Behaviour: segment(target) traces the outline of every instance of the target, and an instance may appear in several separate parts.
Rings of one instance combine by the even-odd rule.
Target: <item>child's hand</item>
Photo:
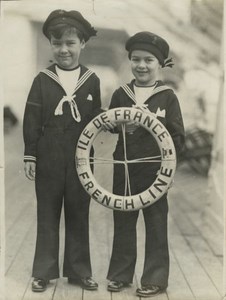
[[[107,131],[113,130],[116,126],[116,123],[112,121],[111,122],[109,121],[107,122],[102,125],[102,129],[106,132]]]
[[[25,174],[28,179],[31,180],[35,180],[35,176],[36,164],[35,162],[25,162],[24,167]]]
[[[125,127],[126,133],[131,134],[133,134],[135,130],[139,127],[139,124],[137,122],[131,121],[127,123],[126,122]]]
[[[119,132],[120,131],[122,130],[122,126],[121,125],[116,123],[116,122],[111,121],[111,122],[109,121],[105,123],[102,126],[102,127],[104,131],[108,131],[113,130],[116,126]],[[133,121],[132,121],[125,123],[125,129],[126,133],[131,134],[133,134],[135,130],[139,127],[139,124]]]

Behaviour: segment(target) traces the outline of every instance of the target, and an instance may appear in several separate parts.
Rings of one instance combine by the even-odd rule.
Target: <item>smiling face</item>
[[[158,78],[159,72],[159,70],[161,67],[157,58],[149,52],[148,51],[140,50],[134,50],[131,54],[131,66],[132,72],[135,77],[135,81],[136,85],[141,86],[150,86],[154,84]]]
[[[71,31],[66,31],[59,39],[52,36],[51,35],[50,42],[54,58],[60,67],[70,70],[78,66],[79,62],[79,58],[81,50],[85,47],[85,43],[84,40],[80,41],[80,40],[75,32]]]

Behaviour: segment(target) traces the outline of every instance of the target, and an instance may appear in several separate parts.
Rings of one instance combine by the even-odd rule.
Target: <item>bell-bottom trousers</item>
[[[64,131],[63,130],[47,128],[38,142],[36,176],[37,214],[37,234],[36,247],[33,267],[32,276],[45,279],[53,279],[59,277],[59,229],[62,207],[64,207],[65,223],[65,243],[63,269],[63,276],[74,278],[91,276],[91,268],[89,246],[89,211],[90,197],[85,191],[80,183],[76,172],[75,163],[75,148],[78,137],[78,134],[72,130]]]

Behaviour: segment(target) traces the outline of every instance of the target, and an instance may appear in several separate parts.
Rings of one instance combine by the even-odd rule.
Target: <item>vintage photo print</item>
[[[0,165],[0,300],[64,299],[69,300],[128,300],[148,298],[167,300],[223,300],[226,293],[224,171],[224,59],[223,0],[59,0],[20,0],[16,1],[1,1],[1,47],[0,96],[1,100]]]

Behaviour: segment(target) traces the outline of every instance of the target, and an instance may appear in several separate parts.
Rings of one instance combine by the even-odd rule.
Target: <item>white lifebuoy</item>
[[[173,142],[170,135],[164,126],[154,115],[135,108],[128,108],[124,107],[109,110],[100,114],[87,125],[81,134],[76,147],[76,166],[79,179],[84,188],[91,197],[99,203],[111,209],[127,211],[142,209],[150,205],[159,199],[167,190],[172,182],[176,167],[176,154]],[[99,185],[94,176],[91,170],[90,161],[90,150],[94,140],[98,134],[102,131],[102,125],[109,121],[113,121],[117,123],[123,123],[131,121],[136,121],[141,126],[151,133],[155,139],[161,151],[161,165],[156,179],[150,187],[141,193],[129,196],[120,196],[109,192]]]

